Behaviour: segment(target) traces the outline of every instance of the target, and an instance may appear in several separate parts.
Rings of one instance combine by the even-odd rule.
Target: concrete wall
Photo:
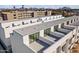
[[[30,46],[29,45],[30,41],[29,43],[30,39],[29,41],[29,35],[25,35],[24,37],[23,35],[23,41],[26,46]]]
[[[6,46],[7,47],[11,45],[10,43],[10,39],[5,37],[6,36],[4,31],[6,31],[4,29],[0,27],[0,38]],[[7,35],[8,37],[8,34]]]
[[[33,53],[33,52],[28,46],[24,44],[23,37],[17,33],[14,32],[13,36],[11,36],[11,41],[12,49],[13,53]]]
[[[51,32],[54,32],[54,26],[51,27]]]
[[[40,36],[43,37],[44,37],[44,30],[41,30],[40,32]]]

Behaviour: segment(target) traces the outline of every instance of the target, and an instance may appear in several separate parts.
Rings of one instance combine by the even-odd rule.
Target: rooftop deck
[[[53,44],[54,43],[50,41],[45,39],[46,38],[40,37],[38,37],[40,38],[36,41],[30,44],[30,48],[34,49],[32,50],[36,52],[40,52],[40,53],[44,51],[42,50],[44,50],[49,47],[49,46]]]

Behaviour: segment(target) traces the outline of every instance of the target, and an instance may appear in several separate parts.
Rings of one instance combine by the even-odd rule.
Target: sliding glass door
[[[30,43],[34,42],[34,41],[38,40],[39,36],[39,32],[29,35]]]
[[[47,36],[45,35],[50,34],[50,30],[52,29],[49,28],[47,29],[45,29],[44,32],[44,36]]]

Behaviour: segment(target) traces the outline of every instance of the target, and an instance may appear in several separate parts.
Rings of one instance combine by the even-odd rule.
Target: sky
[[[55,9],[65,7],[69,7],[73,9],[79,9],[79,5],[24,5],[24,7],[29,8],[51,8]],[[3,8],[13,8],[13,6],[17,7],[15,8],[20,8],[21,6],[22,5],[0,5],[0,9]]]

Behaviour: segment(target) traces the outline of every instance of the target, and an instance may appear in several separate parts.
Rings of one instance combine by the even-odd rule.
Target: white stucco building
[[[24,53],[22,52],[28,53],[26,52],[31,53],[33,52],[38,53],[36,52],[40,53],[42,52],[43,53],[52,53],[61,52],[65,53],[70,52],[69,50],[72,44],[78,40],[77,38],[76,40],[76,36],[77,30],[76,32],[76,27],[72,25],[74,23],[78,21],[79,21],[79,17],[78,16],[74,16],[65,18],[61,15],[56,15],[54,16],[50,16],[35,18],[26,19],[22,20],[9,21],[5,21],[0,23],[0,39],[5,43],[7,50],[10,47],[12,47],[12,51],[15,53],[22,53],[20,52]]]

